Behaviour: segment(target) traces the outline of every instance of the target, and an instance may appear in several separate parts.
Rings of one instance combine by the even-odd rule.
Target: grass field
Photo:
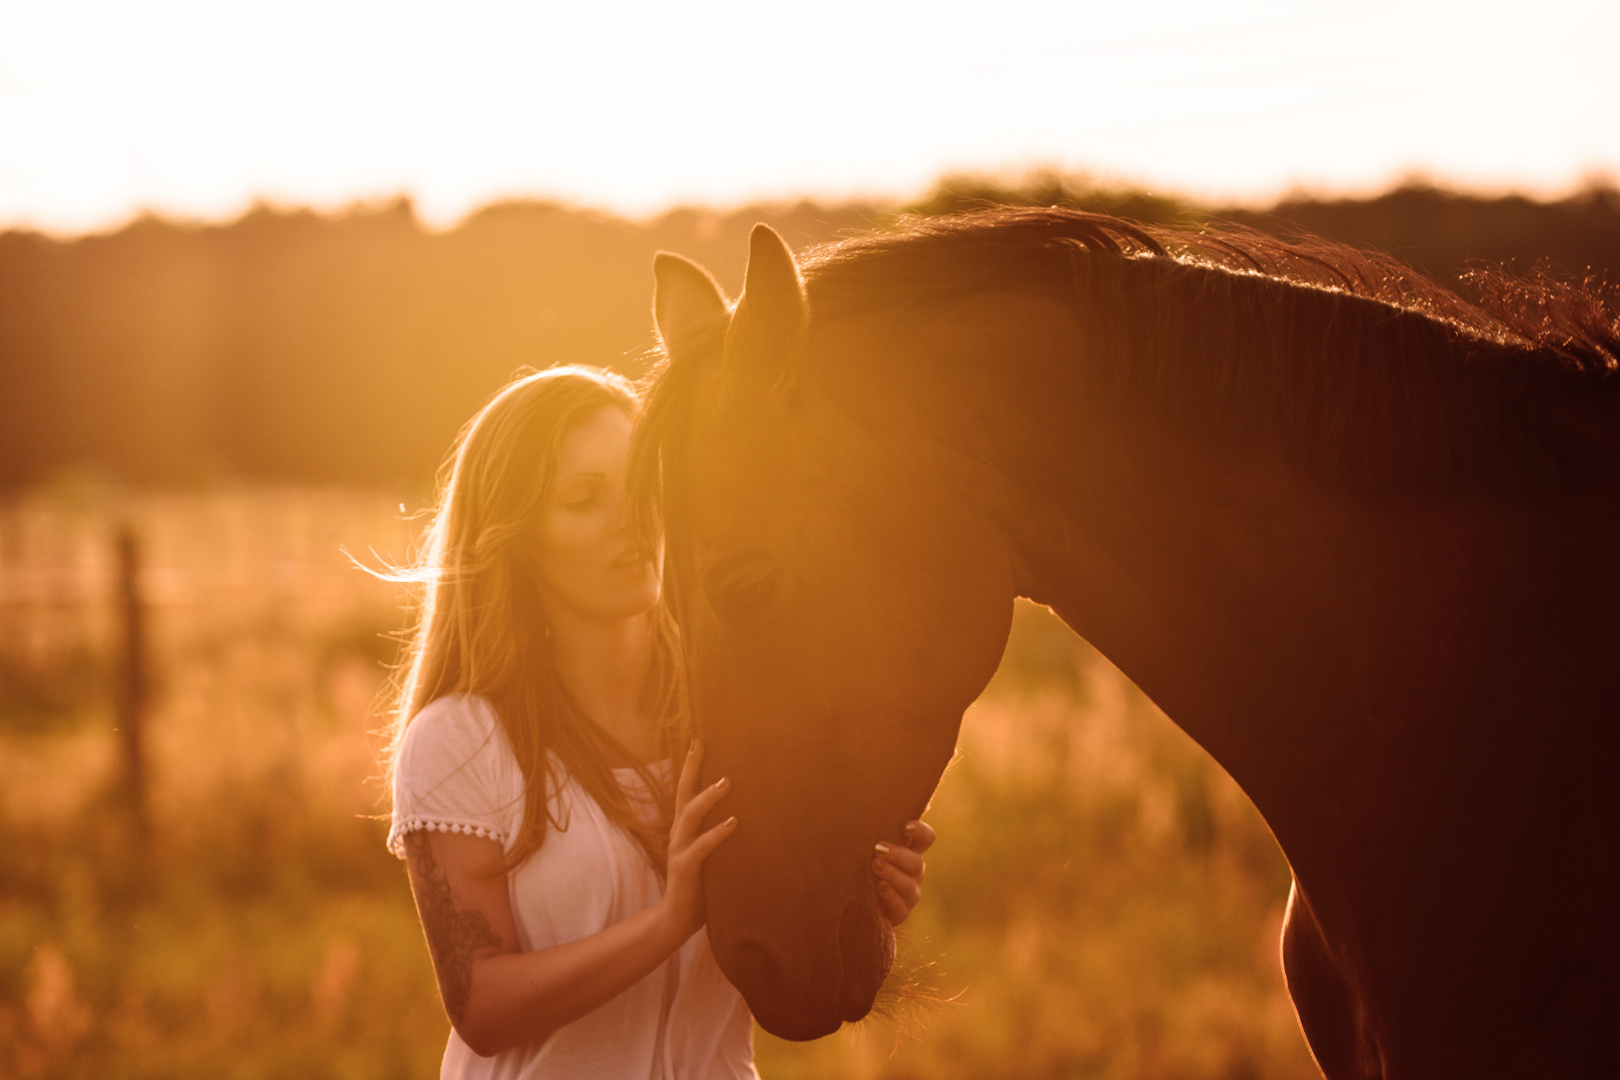
[[[262,489],[130,496],[79,486],[10,500],[0,515],[0,1076],[31,1077],[434,1077],[447,1030],[401,865],[383,849],[385,801],[375,777],[372,711],[403,597],[351,567],[341,551],[403,558],[411,529],[393,495]],[[926,899],[906,929],[901,950],[932,997],[804,1046],[758,1036],[758,1059],[765,1080],[836,1078],[1096,1077],[1122,1080],[1316,1077],[1282,985],[1276,943],[1288,881],[1287,866],[1254,809],[1222,772],[1111,667],[1042,610],[1022,604],[1002,671],[965,721],[962,748],[928,815],[941,837],[930,857]],[[150,835],[139,836],[118,796],[119,742],[107,693],[116,659],[109,537],[117,521],[129,521],[143,541],[155,691],[147,729]]]

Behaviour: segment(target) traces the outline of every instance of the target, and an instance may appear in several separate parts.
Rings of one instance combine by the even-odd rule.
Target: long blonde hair
[[[636,766],[661,810],[655,821],[643,820],[615,776],[610,756],[625,757],[623,747],[586,715],[558,677],[537,590],[521,564],[520,545],[550,495],[564,436],[604,407],[615,406],[634,419],[640,404],[631,384],[609,371],[581,366],[559,366],[513,380],[500,391],[465,425],[441,473],[437,505],[414,565],[389,577],[420,585],[419,619],[410,638],[395,701],[387,769],[391,781],[399,746],[412,719],[431,701],[454,692],[481,695],[493,705],[526,782],[524,819],[519,837],[503,859],[502,869],[516,868],[543,844],[548,829],[568,826],[555,818],[553,756],[614,821],[638,841],[658,868],[663,867],[672,802],[671,779],[658,769]],[[659,757],[671,756],[686,734],[678,640],[673,621],[662,599],[649,614],[654,645],[642,705],[658,720]]]

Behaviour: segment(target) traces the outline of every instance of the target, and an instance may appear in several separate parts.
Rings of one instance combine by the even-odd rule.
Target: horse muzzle
[[[892,933],[868,897],[850,899],[838,917],[836,942],[828,935],[819,940],[801,939],[788,945],[761,934],[744,934],[732,942],[710,936],[719,967],[743,995],[756,1019],[769,1033],[788,1040],[805,1041],[831,1034],[844,1023],[859,1021],[868,1014],[893,962]]]

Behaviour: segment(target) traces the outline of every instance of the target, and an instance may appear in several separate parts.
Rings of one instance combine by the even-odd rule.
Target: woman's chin
[[[633,591],[626,597],[621,609],[626,617],[646,615],[653,610],[660,598],[660,592],[656,582],[650,587],[644,587]]]
[[[627,614],[642,614],[652,609],[659,601],[661,594],[660,580],[653,574],[649,564],[643,563],[639,567],[620,570],[613,575],[615,588],[611,590],[615,594],[615,607]]]
[[[571,595],[559,595],[552,593],[548,604],[561,618],[553,618],[554,625],[574,620],[590,623],[617,622],[646,615],[657,605],[661,594],[656,578],[650,582],[626,582],[622,578],[611,580],[600,588],[589,590],[571,590]]]

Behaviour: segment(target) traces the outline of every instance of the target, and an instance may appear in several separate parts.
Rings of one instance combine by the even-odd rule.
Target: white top
[[[440,1076],[460,1080],[708,1080],[712,1078],[758,1079],[753,1063],[753,1022],[744,1000],[717,967],[702,929],[660,967],[610,1001],[540,1042],[510,1049],[492,1057],[478,1057],[452,1029]],[[508,891],[521,950],[540,950],[584,938],[651,906],[662,896],[663,883],[642,849],[553,759],[555,777],[566,781],[551,797],[561,829],[549,829],[540,849],[508,876]],[[491,705],[482,697],[460,694],[434,700],[409,723],[396,764],[389,849],[404,858],[403,835],[422,828],[493,838],[510,851],[524,815],[524,778]],[[640,782],[635,769],[619,769],[614,772],[632,793]]]

